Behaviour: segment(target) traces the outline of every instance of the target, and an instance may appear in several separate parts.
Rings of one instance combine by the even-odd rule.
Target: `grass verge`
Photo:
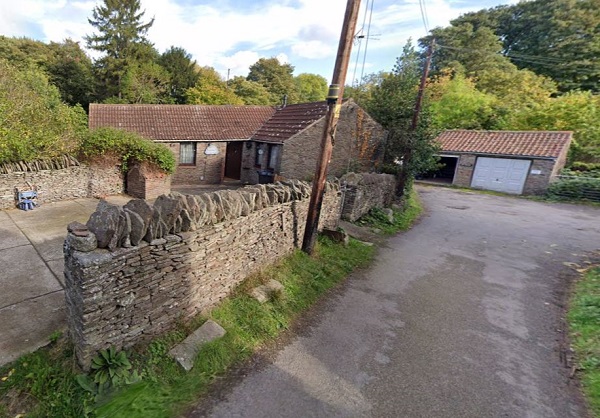
[[[188,373],[183,373],[167,354],[170,346],[207,318],[201,318],[187,330],[181,329],[150,344],[147,349],[140,350],[132,356],[132,361],[141,371],[145,378],[143,382],[127,387],[96,410],[98,417],[166,417],[176,415],[205,391],[213,378],[224,373],[229,367],[249,357],[257,348],[274,339],[283,330],[289,327],[296,315],[310,306],[325,292],[344,279],[354,269],[365,265],[372,259],[373,249],[352,240],[347,247],[335,244],[326,239],[320,239],[314,256],[310,257],[299,251],[251,278],[238,288],[233,295],[212,311],[210,317],[226,329],[227,333],[223,338],[212,343],[203,348],[195,363],[194,368]],[[269,278],[273,278],[281,282],[285,288],[284,296],[262,305],[246,294],[250,288]]]
[[[413,188],[407,197],[402,203],[402,210],[393,209],[391,220],[388,216],[381,208],[374,208],[366,215],[357,220],[357,224],[363,226],[368,226],[372,228],[381,230],[385,235],[391,235],[409,229],[422,212],[423,210],[422,204],[417,193]]]
[[[600,417],[600,266],[586,272],[582,278],[575,285],[567,318],[569,323],[571,342],[576,354],[576,366],[579,371],[584,393],[587,399],[590,410],[594,417]]]

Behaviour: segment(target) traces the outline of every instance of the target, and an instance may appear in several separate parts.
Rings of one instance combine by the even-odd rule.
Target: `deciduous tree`
[[[298,103],[304,103],[322,101],[326,99],[328,88],[327,80],[322,76],[316,74],[302,73],[295,77],[294,80],[298,94]]]
[[[280,104],[284,96],[287,96],[287,103],[298,103],[298,94],[293,75],[294,67],[288,63],[283,64],[275,57],[271,58],[261,58],[254,64],[250,68],[247,80],[257,82],[267,89],[271,95],[270,104]]]
[[[430,123],[428,105],[424,103],[417,128],[413,130],[411,126],[421,74],[421,61],[418,54],[409,41],[404,47],[402,55],[398,57],[392,72],[383,78],[380,84],[373,88],[371,99],[367,103],[367,110],[388,132],[388,140],[386,146],[386,160],[388,164],[399,165],[398,178],[399,189],[397,193],[402,194],[409,190],[415,175],[428,171],[436,167],[436,160],[435,155],[437,148],[434,142],[435,134]]]
[[[235,94],[233,90],[228,88],[226,83],[215,69],[211,67],[198,67],[199,79],[195,86],[186,91],[186,99],[187,103],[192,104],[221,105],[229,104],[232,105],[239,105],[244,104],[243,100]]]

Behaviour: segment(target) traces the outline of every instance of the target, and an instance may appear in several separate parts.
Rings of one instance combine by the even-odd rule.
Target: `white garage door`
[[[473,176],[471,187],[514,194],[521,194],[529,169],[531,162],[530,160],[523,160],[496,158],[478,157]]]

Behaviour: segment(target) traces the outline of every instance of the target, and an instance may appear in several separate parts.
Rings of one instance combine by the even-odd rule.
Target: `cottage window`
[[[279,155],[279,151],[280,147],[277,145],[269,145],[268,166],[269,169],[273,169],[274,170],[276,168],[277,162]]]
[[[263,150],[260,144],[256,144],[255,153],[255,166],[257,167],[261,167],[262,164]]]
[[[181,143],[180,146],[179,165],[195,165],[196,161],[196,142],[191,142],[189,143]]]

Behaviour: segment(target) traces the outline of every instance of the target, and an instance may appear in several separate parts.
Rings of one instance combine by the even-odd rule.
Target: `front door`
[[[228,142],[226,151],[225,170],[225,177],[236,180],[240,180],[241,176],[241,164],[242,158],[243,142]]]

